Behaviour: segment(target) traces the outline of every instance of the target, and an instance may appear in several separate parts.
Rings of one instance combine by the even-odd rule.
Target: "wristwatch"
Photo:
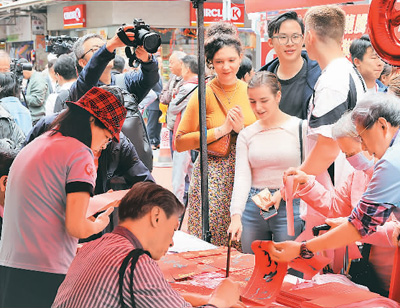
[[[306,243],[304,240],[301,244],[300,249],[300,257],[304,259],[311,259],[314,255],[314,253],[307,249],[306,244]]]

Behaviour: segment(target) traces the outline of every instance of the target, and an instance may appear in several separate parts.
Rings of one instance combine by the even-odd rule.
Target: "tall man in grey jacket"
[[[32,124],[35,125],[45,114],[45,103],[49,94],[48,84],[42,74],[34,70],[30,71],[26,70],[23,70],[23,78],[28,80],[26,88],[25,97],[26,104],[31,114],[32,120]],[[24,63],[28,63],[27,59],[20,59],[19,62]]]

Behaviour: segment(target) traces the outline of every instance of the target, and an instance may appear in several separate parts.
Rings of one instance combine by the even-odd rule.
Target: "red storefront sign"
[[[63,8],[63,15],[64,27],[65,29],[74,28],[81,28],[86,27],[86,5],[84,4],[80,4],[82,5],[68,6]]]
[[[349,49],[352,41],[357,38],[360,38],[363,34],[368,33],[368,19],[369,5],[349,5],[347,6],[342,6],[342,8],[346,14],[346,21],[345,32],[342,47],[344,55],[350,60],[350,54]],[[275,57],[274,50],[269,46],[268,42],[261,42],[261,61],[262,65],[264,65]],[[266,34],[268,21],[267,20],[266,15],[262,15],[260,20],[257,26],[256,32],[260,33],[262,39]],[[300,10],[295,10],[299,16],[303,18],[307,10],[305,9],[298,9]],[[279,14],[284,12],[282,10]]]
[[[246,12],[249,13],[272,11],[279,10],[300,8],[316,6],[317,5],[336,4],[345,2],[346,1],[330,0],[288,0],[272,1],[264,0],[266,1],[258,0],[245,0]],[[356,0],[352,2],[361,1],[362,0]]]
[[[223,3],[210,3],[204,2],[204,26],[208,26],[219,21],[223,20]],[[240,27],[244,27],[244,20],[245,10],[243,4],[237,4],[231,3],[231,20],[236,26]],[[191,26],[197,26],[197,16],[196,14],[197,10],[190,6],[190,20]]]

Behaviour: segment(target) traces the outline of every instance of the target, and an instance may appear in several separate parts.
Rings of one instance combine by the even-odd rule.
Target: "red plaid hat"
[[[72,103],[86,110],[103,123],[106,128],[112,133],[114,140],[119,141],[119,134],[121,130],[126,117],[127,111],[121,102],[111,93],[101,88],[97,87],[93,87],[83,96],[76,102],[67,102]]]

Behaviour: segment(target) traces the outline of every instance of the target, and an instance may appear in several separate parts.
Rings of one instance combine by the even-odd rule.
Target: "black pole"
[[[193,8],[197,9],[197,33],[198,55],[198,61],[199,71],[198,78],[199,82],[198,89],[199,113],[200,133],[200,159],[201,181],[201,194],[202,216],[202,239],[210,243],[211,239],[211,233],[209,230],[209,217],[208,182],[208,168],[207,137],[206,114],[205,89],[205,65],[204,42],[204,0],[191,0],[193,3]]]

